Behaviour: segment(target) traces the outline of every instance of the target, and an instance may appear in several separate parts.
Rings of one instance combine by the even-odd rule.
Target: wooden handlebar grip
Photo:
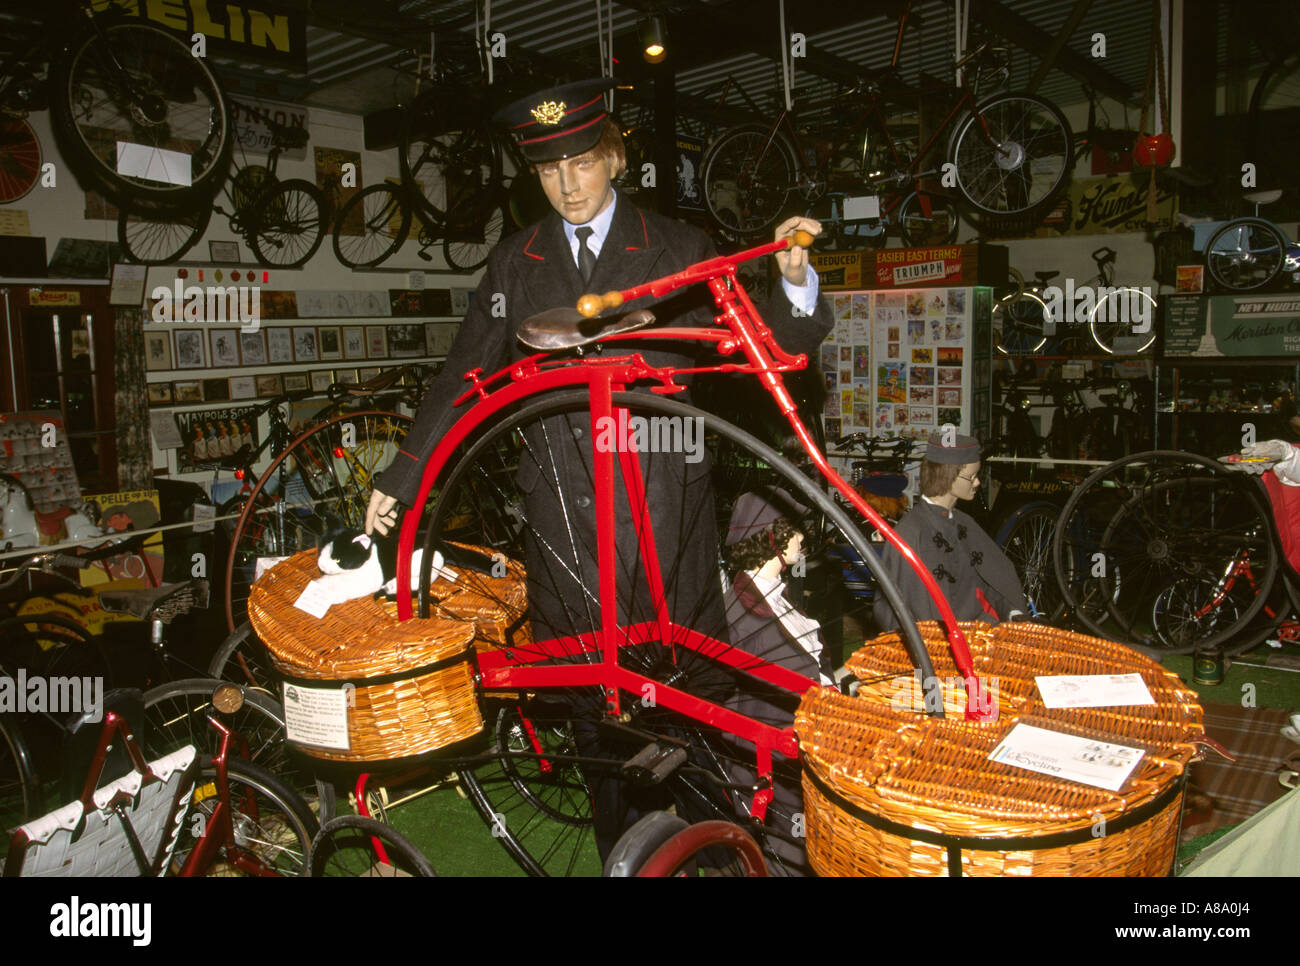
[[[602,295],[586,294],[581,297],[577,304],[578,311],[584,318],[592,318],[598,315],[603,311],[620,306],[624,302],[620,291],[611,291]]]
[[[791,245],[805,248],[809,248],[813,245],[814,237],[811,233],[803,230],[796,230],[791,239]]]

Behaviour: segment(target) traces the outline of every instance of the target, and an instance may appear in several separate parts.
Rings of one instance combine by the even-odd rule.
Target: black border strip
[[[291,676],[281,673],[279,676],[284,683],[299,685],[305,687],[320,687],[341,688],[350,684],[355,688],[380,686],[446,669],[460,663],[468,662],[474,649],[472,641],[464,651],[451,656],[426,665],[378,676],[353,679],[309,678]]]

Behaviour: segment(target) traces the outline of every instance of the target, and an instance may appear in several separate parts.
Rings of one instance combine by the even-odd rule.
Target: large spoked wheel
[[[195,246],[206,231],[211,215],[211,208],[205,203],[198,208],[172,212],[161,210],[154,212],[121,208],[118,217],[118,239],[124,252],[131,261],[145,265],[166,265],[175,263]]]
[[[678,455],[642,452],[636,460],[615,458],[617,531],[640,533],[640,540],[619,541],[614,569],[619,623],[636,643],[619,649],[620,663],[651,679],[640,692],[621,696],[625,728],[604,727],[604,699],[596,687],[537,688],[498,714],[491,763],[460,774],[494,836],[528,872],[554,874],[600,870],[592,840],[611,848],[622,826],[613,811],[645,812],[672,807],[689,822],[711,819],[747,823],[756,770],[752,750],[732,735],[663,706],[656,690],[667,686],[730,707],[777,728],[789,727],[799,697],[744,674],[756,655],[816,679],[816,662],[782,636],[779,621],[720,591],[736,570],[720,556],[741,492],[779,485],[810,510],[800,523],[805,541],[805,565],[787,574],[788,594],[820,627],[827,644],[851,650],[874,633],[869,603],[848,594],[836,552],[847,546],[877,569],[877,556],[843,511],[777,452],[731,424],[689,406],[647,395],[619,393],[613,405],[626,408],[626,425],[681,432]],[[510,644],[511,664],[586,664],[595,657],[570,643],[548,646],[540,642],[576,639],[600,624],[602,583],[596,560],[592,416],[585,392],[560,392],[543,397],[491,424],[435,482],[439,496],[428,521],[425,560],[439,539],[475,544],[527,565],[531,637]],[[798,872],[804,865],[799,819],[801,807],[798,761],[782,760],[776,765],[776,796],[765,825],[753,829],[773,871]],[[653,744],[673,762],[657,782],[632,782],[621,766]],[[647,494],[649,521],[631,511]],[[428,606],[428,573],[422,575],[421,606]],[[745,454],[746,474],[735,475],[736,454]],[[734,658],[739,671],[724,670],[718,660]],[[683,646],[687,634],[700,643],[697,649]]]
[[[1061,508],[1055,504],[1044,502],[1033,502],[1018,508],[997,533],[996,541],[1016,568],[1032,614],[1055,623],[1061,616],[1065,607],[1052,565],[1052,541]]]
[[[1046,345],[1045,325],[1048,309],[1042,298],[1034,292],[1026,290],[1019,293],[1011,293],[998,300],[993,306],[992,321],[994,344],[998,352],[1007,355],[1035,354],[1042,351]]]
[[[955,206],[946,200],[933,196],[923,196],[918,192],[913,192],[900,203],[897,217],[902,235],[907,244],[914,247],[921,247],[952,244],[956,240],[959,228],[959,217]]]
[[[274,773],[252,762],[233,757],[227,760],[231,828],[226,836],[215,817],[219,801],[216,768],[209,762],[202,767],[192,798],[191,810],[181,828],[172,862],[173,872],[181,869],[205,829],[221,836],[214,861],[201,871],[205,876],[218,877],[247,875],[304,876],[309,873],[308,854],[320,826],[305,801]]]
[[[1089,317],[1089,329],[1093,342],[1106,353],[1126,355],[1139,354],[1149,349],[1155,343],[1157,302],[1152,295],[1137,287],[1123,287],[1113,290],[1109,296],[1098,300]]]
[[[1213,460],[1180,452],[1158,451],[1136,454],[1104,467],[1086,479],[1066,503],[1053,540],[1053,561],[1066,603],[1089,631],[1153,653],[1188,653],[1199,645],[1220,644],[1230,646],[1264,607],[1279,569],[1279,557],[1270,533],[1273,518],[1259,488],[1241,476],[1223,471]]]
[[[351,268],[370,268],[380,265],[399,250],[409,235],[411,215],[402,202],[402,193],[398,187],[387,183],[370,186],[352,196],[341,208],[333,232],[334,253],[342,264]]]
[[[1205,256],[1206,265],[1212,279],[1223,289],[1229,291],[1251,291],[1263,288],[1274,281],[1284,266],[1288,246],[1284,237],[1269,222],[1256,218],[1238,218],[1221,227],[1211,238],[1206,247]]]
[[[12,203],[26,196],[39,181],[42,167],[42,155],[39,140],[30,125],[19,117],[0,122],[0,204]]]
[[[742,125],[724,133],[710,149],[702,164],[702,180],[706,205],[711,216],[722,229],[744,236],[758,235],[774,226],[784,211],[798,178],[798,167],[793,149],[786,140],[761,125]]]
[[[421,206],[428,218],[440,225],[446,220],[449,209],[456,205],[468,204],[479,206],[484,198],[489,197],[500,180],[502,171],[501,152],[487,127],[477,127],[435,136],[422,136],[414,133],[407,127],[399,151],[400,168],[403,184],[411,189],[412,200]]]
[[[278,183],[257,201],[256,210],[248,214],[246,239],[259,263],[267,267],[295,268],[305,264],[319,249],[327,234],[330,206],[323,193],[313,184],[302,179],[292,179]]]
[[[211,677],[247,686],[263,692],[278,700],[280,678],[271,661],[268,652],[246,620],[225,638],[209,662],[207,672]]]
[[[0,714],[0,831],[7,839],[15,828],[37,815],[41,798],[34,763],[16,716]]]
[[[444,256],[450,268],[465,272],[475,271],[486,263],[492,250],[502,237],[509,223],[502,199],[489,197],[482,198],[479,205],[470,207],[454,205],[448,216],[443,243]]]
[[[767,873],[762,853],[754,839],[741,827],[733,823],[715,820],[698,823],[678,832],[670,838],[651,856],[637,873],[638,877],[676,877],[706,875],[731,875],[745,877],[765,877]],[[720,867],[715,856],[720,852],[728,854],[728,859]]]
[[[54,71],[51,104],[53,119],[77,165],[113,198],[176,204],[211,195],[226,174],[234,141],[225,95],[203,58],[192,55],[189,44],[167,31],[141,23],[121,23],[106,27],[101,35],[91,33]],[[129,145],[131,165],[126,171],[119,167],[118,144]]]
[[[385,823],[364,816],[341,815],[325,823],[311,844],[309,867],[312,877],[436,877],[433,866],[410,840]]]
[[[369,410],[340,414],[306,431],[272,461],[256,482],[234,527],[226,568],[226,620],[231,632],[246,619],[248,590],[255,576],[258,558],[278,558],[318,546],[317,540],[332,525],[361,527],[375,476],[392,462],[411,422],[410,417],[388,412]]]
[[[1068,179],[1072,152],[1072,136],[1067,120],[1053,104],[1030,94],[1003,94],[983,101],[957,126],[949,146],[948,158],[955,164],[957,188],[968,203],[984,215],[1011,216],[1040,211],[1051,202]]]

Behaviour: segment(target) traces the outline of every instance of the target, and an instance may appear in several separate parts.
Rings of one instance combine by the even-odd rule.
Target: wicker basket
[[[267,572],[251,589],[248,606],[251,626],[270,650],[274,663],[289,685],[355,687],[346,707],[348,746],[346,750],[294,742],[305,755],[333,761],[378,762],[423,755],[476,735],[484,727],[474,686],[471,658],[477,630],[474,622],[442,614],[425,620],[397,621],[395,604],[363,598],[332,606],[323,619],[317,619],[293,606],[308,582],[319,576],[315,551],[306,551],[290,557]]]
[[[1187,766],[1196,751],[1194,741],[1204,733],[1201,707],[1173,674],[1121,644],[1035,625],[964,623],[976,672],[995,686],[1000,719],[991,723],[968,723],[961,715],[966,697],[940,625],[924,621],[919,627],[941,683],[947,718],[926,717],[904,645],[896,633],[871,640],[846,663],[863,684],[856,698],[818,687],[806,693],[794,722],[804,760],[803,784],[808,856],[813,868],[822,875],[1162,875],[1172,870]],[[1114,792],[989,761],[987,756],[1017,721],[1144,748],[1148,752],[1121,791]],[[1140,673],[1156,704],[1146,706],[1061,709],[1044,708],[1034,680],[1036,675]]]

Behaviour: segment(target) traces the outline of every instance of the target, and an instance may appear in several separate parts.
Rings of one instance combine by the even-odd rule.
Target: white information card
[[[1139,673],[1117,675],[1075,675],[1039,676],[1035,678],[1045,706],[1050,709],[1064,708],[1149,705],[1156,703]]]
[[[1063,733],[1018,722],[989,755],[988,760],[1113,791],[1119,791],[1146,752],[1141,749]]]

